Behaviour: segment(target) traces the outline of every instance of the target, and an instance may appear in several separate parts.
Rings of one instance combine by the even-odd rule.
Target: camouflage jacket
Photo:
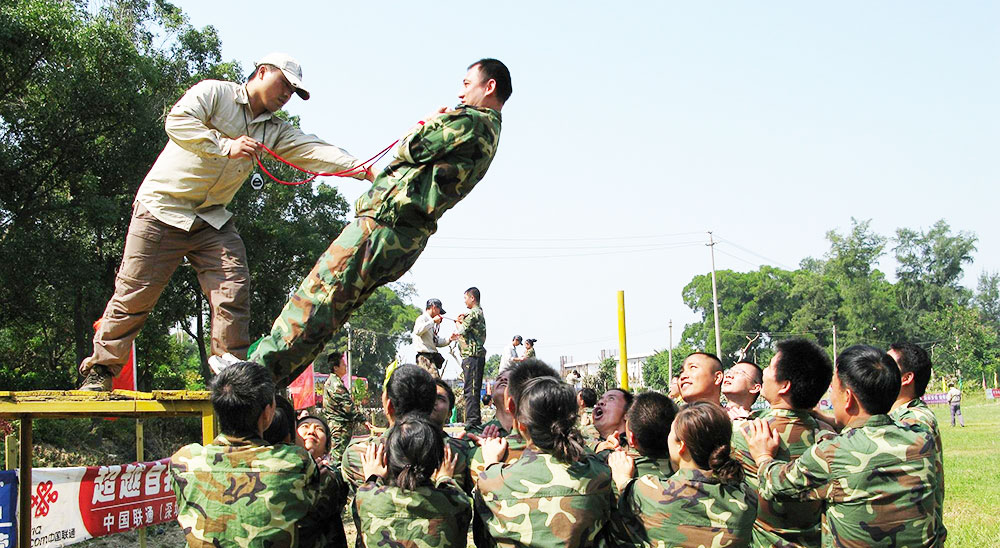
[[[471,498],[449,477],[438,478],[435,487],[426,486],[410,491],[372,481],[364,483],[358,490],[355,500],[355,511],[360,517],[360,527],[358,532],[362,539],[361,546],[368,547],[432,548],[465,547],[472,513]]]
[[[371,217],[388,226],[417,228],[432,235],[436,230],[438,219],[467,195],[484,176],[496,152],[501,128],[501,114],[496,110],[459,105],[453,111],[433,117],[404,137],[397,150],[397,156],[377,177],[371,189],[358,199],[355,206],[356,215]]]
[[[357,489],[367,479],[363,477],[363,465],[362,458],[369,444],[374,443],[383,444],[387,441],[388,430],[379,436],[372,435],[367,438],[360,438],[352,440],[345,451],[341,460],[341,474],[345,482]],[[454,474],[454,478],[457,484],[467,492],[471,492],[472,486],[472,479],[470,473],[469,446],[466,441],[450,437],[446,434],[445,440],[458,457]]]
[[[579,417],[578,426],[581,430],[586,427],[593,425],[593,407],[588,407],[580,411]]]
[[[615,527],[613,531],[626,530],[629,538],[613,537],[615,546],[669,547],[678,546],[730,547],[736,548],[749,546],[755,513],[756,497],[743,484],[728,486],[721,484],[711,472],[681,468],[668,479],[647,475],[631,480],[626,486],[619,500],[616,518],[622,520],[622,527]]]
[[[937,527],[934,468],[934,441],[932,435],[918,428],[899,425],[886,415],[876,415],[864,420],[858,419],[848,424],[838,436],[817,443],[796,460],[789,463],[771,459],[764,459],[758,468],[761,497],[826,501],[826,509],[823,521],[823,546],[933,546]]]
[[[469,457],[469,471],[473,485],[477,484],[482,473],[485,471],[486,467],[481,447],[477,445],[472,450]],[[508,443],[508,452],[504,463],[511,464],[517,461],[521,456],[527,446],[524,440],[519,433],[510,434],[505,437]]]
[[[363,414],[357,412],[351,395],[340,378],[335,375],[331,375],[324,383],[323,396],[323,407],[322,412],[328,424],[330,435],[330,458],[334,463],[339,463],[346,448],[351,440],[355,427],[364,424],[365,418]]]
[[[753,546],[813,547],[820,545],[821,535],[820,520],[823,510],[822,501],[769,500],[759,496],[757,503],[757,517],[753,527]],[[792,461],[798,458],[817,442],[837,435],[823,423],[819,422],[806,411],[783,409],[769,409],[754,414],[752,418],[766,419],[771,427],[779,433],[779,446],[776,458],[782,461]],[[732,439],[732,457],[742,464],[745,474],[745,483],[751,492],[758,493],[757,466],[751,454],[743,432],[749,429],[751,423],[745,422],[734,429]]]
[[[485,523],[494,546],[507,547],[529,546],[540,548],[584,548],[597,546],[603,529],[610,517],[612,501],[611,470],[592,455],[586,455],[577,463],[567,463],[529,446],[514,464],[494,463],[479,476],[476,504],[476,510]]]
[[[937,519],[938,525],[937,538],[939,545],[944,545],[947,535],[947,531],[943,519],[943,504],[945,489],[943,463],[943,447],[937,419],[932,410],[919,398],[916,398],[889,412],[889,416],[900,424],[922,428],[931,433],[934,439],[936,452],[935,457],[936,478],[938,483],[935,493],[937,502]]]
[[[193,444],[185,446],[172,456],[170,471],[177,500],[179,514],[177,520],[185,531],[188,546],[196,548],[217,546],[290,547],[298,545],[297,523],[305,517],[313,505],[320,479],[315,462],[304,449],[294,445],[267,446],[265,440],[221,435],[208,446]]]
[[[459,344],[460,355],[464,358],[471,357],[480,357],[485,356],[486,352],[485,348],[486,328],[485,318],[481,307],[477,304],[467,312],[463,321],[458,325],[460,336],[458,340]]]
[[[646,475],[652,475],[658,478],[665,479],[671,476],[674,472],[669,457],[658,458],[654,458],[642,455],[635,449],[627,445],[625,447],[626,454],[633,459],[635,467],[635,473],[632,477],[640,477]],[[606,449],[596,454],[601,461],[607,464],[613,450]]]
[[[323,548],[334,545],[338,538],[344,538],[343,522],[340,517],[346,505],[348,494],[348,488],[340,474],[339,467],[333,467],[327,461],[319,465],[320,477],[320,482],[313,506],[308,516],[299,522],[300,546],[304,548]],[[335,515],[338,519],[331,519]]]
[[[501,437],[505,437],[509,435],[509,431],[505,429],[498,419],[494,417],[493,419],[483,424],[470,426],[466,428],[466,432],[478,435],[482,434],[486,427],[491,426],[496,426],[499,430],[499,434]]]

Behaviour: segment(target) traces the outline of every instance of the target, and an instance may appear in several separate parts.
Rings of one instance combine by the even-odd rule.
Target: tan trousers
[[[105,365],[116,376],[127,360],[131,344],[139,332],[173,273],[185,256],[195,269],[201,288],[209,300],[211,311],[211,353],[219,355],[228,352],[245,359],[249,343],[249,275],[245,247],[232,219],[219,231],[199,218],[188,232],[158,220],[137,201],[126,238],[123,259],[116,278],[115,293],[107,305],[93,342],[93,355],[80,364],[80,374],[87,374],[93,365]]]

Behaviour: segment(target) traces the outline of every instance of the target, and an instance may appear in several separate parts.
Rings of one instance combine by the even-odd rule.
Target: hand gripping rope
[[[283,185],[294,186],[301,185],[312,181],[319,176],[351,177],[360,173],[367,171],[395,146],[401,141],[398,139],[370,158],[358,165],[352,168],[332,173],[324,172],[317,172],[300,167],[282,157],[262,143],[259,144],[261,148],[277,160],[286,165],[301,172],[311,175],[310,177],[300,181],[285,181],[278,178],[267,169],[262,162],[260,156],[255,154],[254,158],[259,167],[269,178],[278,183]],[[424,125],[424,121],[420,121],[418,125]]]

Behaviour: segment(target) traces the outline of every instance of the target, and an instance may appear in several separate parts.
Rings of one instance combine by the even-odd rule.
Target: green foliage
[[[14,0],[0,4],[0,179],[0,385],[12,389],[69,388],[77,383],[76,365],[91,352],[92,327],[112,293],[136,190],[166,141],[163,123],[165,112],[193,83],[208,78],[242,81],[238,65],[221,59],[221,43],[214,27],[195,29],[180,9],[160,0],[118,0],[101,4],[96,13],[88,12],[87,4],[41,0]],[[246,244],[252,279],[250,334],[265,334],[290,294],[344,225],[349,206],[336,189],[325,184],[288,187],[270,184],[261,192],[243,188],[230,206]],[[208,374],[209,308],[192,268],[179,267],[136,341],[140,389],[202,387]],[[356,326],[391,334],[360,357],[360,373],[386,365],[404,331],[408,331],[415,314],[393,290],[380,290],[355,317]],[[272,166],[276,175],[288,181],[302,178],[289,168]],[[189,336],[178,341],[171,333],[179,330]],[[295,125],[298,119],[277,113]]]
[[[485,363],[483,377],[493,379],[499,372],[499,367],[501,359],[500,354],[494,354],[489,356]]]
[[[983,273],[975,294],[960,285],[964,266],[970,262],[977,237],[966,232],[953,233],[947,223],[939,221],[927,232],[901,228],[892,240],[872,232],[869,221],[852,220],[852,228],[844,234],[829,231],[830,248],[823,259],[806,258],[794,272],[763,265],[759,270],[743,273],[725,270],[717,272],[722,350],[719,356],[727,366],[735,362],[745,346],[748,358],[762,365],[770,360],[774,340],[798,335],[812,339],[832,352],[833,329],[836,325],[838,350],[859,342],[883,347],[900,340],[916,341],[930,350],[938,375],[953,375],[960,369],[967,378],[992,375],[1000,366],[1000,354],[995,348],[1000,332],[1000,274]],[[714,352],[714,325],[710,275],[696,275],[683,291],[684,302],[703,317],[701,321],[685,326],[681,342],[686,352],[675,351],[675,361],[694,348]],[[896,283],[891,283],[875,266],[891,242],[898,263]],[[658,354],[646,364],[645,376],[649,385],[664,386],[663,358]]]

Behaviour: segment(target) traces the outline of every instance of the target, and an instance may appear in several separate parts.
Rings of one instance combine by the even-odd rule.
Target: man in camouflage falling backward
[[[896,423],[888,414],[899,392],[901,375],[897,364],[884,351],[868,346],[856,345],[847,349],[837,358],[831,389],[836,423],[844,428],[840,435],[814,444],[796,460],[789,462],[774,459],[780,445],[779,432],[771,429],[765,419],[755,419],[746,433],[749,449],[758,469],[759,496],[766,499],[822,500],[826,506],[822,527],[822,546],[864,546],[875,547],[934,546],[938,530],[937,517],[935,450],[933,435],[924,428]]]
[[[470,193],[485,174],[496,152],[501,128],[501,110],[512,91],[509,71],[503,63],[494,59],[483,59],[469,66],[459,97],[462,103],[452,110],[442,110],[417,126],[401,140],[395,159],[377,177],[371,189],[359,198],[355,206],[357,219],[348,225],[324,253],[275,321],[271,333],[262,339],[251,359],[268,367],[279,385],[298,375],[349,317],[378,287],[398,279],[414,264],[437,227],[438,219]]]
[[[210,548],[216,546],[256,546],[293,547],[299,544],[299,527],[315,522],[319,518],[311,512],[321,476],[313,459],[303,448],[293,444],[270,446],[261,438],[275,414],[274,385],[267,370],[257,363],[239,362],[223,370],[211,383],[211,401],[222,432],[210,445],[191,444],[182,448],[171,457],[170,471],[179,511],[177,521],[184,530],[187,546],[197,548]]]

